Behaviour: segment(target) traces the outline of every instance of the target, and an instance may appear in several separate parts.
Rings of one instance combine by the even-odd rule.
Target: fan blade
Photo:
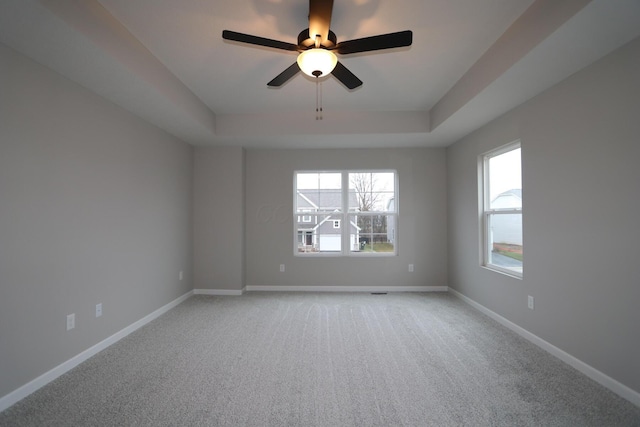
[[[343,65],[338,61],[335,68],[331,73],[342,83],[349,89],[353,89],[362,85],[364,83]]]
[[[293,44],[271,39],[250,35],[227,30],[223,30],[222,36],[224,40],[225,39],[240,42],[256,45],[274,48],[283,50],[292,51],[297,51],[299,50],[298,46]]]
[[[268,86],[273,87],[278,87],[282,85],[297,74],[300,70],[297,62],[296,62],[286,69],[267,84]]]
[[[412,43],[412,31],[408,30],[399,32],[386,34],[341,42],[337,44],[333,50],[340,54],[349,54],[386,49],[399,47],[410,46]]]
[[[309,37],[315,41],[316,35],[320,35],[320,43],[323,44],[327,41],[330,27],[333,4],[333,0],[309,0]]]

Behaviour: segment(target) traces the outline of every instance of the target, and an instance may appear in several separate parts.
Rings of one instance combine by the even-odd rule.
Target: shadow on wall
[[[259,0],[253,0],[253,7],[260,16],[274,16],[273,22],[280,33],[290,35],[292,39],[283,41],[296,43],[298,34],[308,27],[308,17],[309,7],[308,2],[302,2],[298,0],[282,0],[278,2]],[[335,32],[339,39],[351,39],[359,33],[360,26],[367,20],[374,16],[379,8],[379,0],[339,0],[334,2],[331,24],[331,30]]]

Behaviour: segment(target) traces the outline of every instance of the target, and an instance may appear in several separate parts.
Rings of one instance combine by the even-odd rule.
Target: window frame
[[[491,159],[515,150],[520,149],[520,160],[522,168],[522,145],[520,139],[512,142],[486,152],[479,156],[479,172],[480,181],[479,190],[480,256],[480,265],[485,268],[522,280],[524,268],[520,271],[503,267],[499,265],[491,263],[491,253],[492,251],[490,239],[491,232],[490,228],[491,218],[497,215],[520,215],[523,229],[522,232],[524,240],[523,208],[523,204],[518,208],[491,208],[490,189],[490,170],[489,163]],[[522,246],[524,249],[524,241]]]
[[[294,256],[315,258],[334,257],[381,257],[398,256],[399,190],[399,178],[397,170],[393,169],[356,169],[322,170],[295,170],[293,174],[293,200]],[[365,212],[365,216],[374,216],[378,215],[393,216],[394,235],[392,252],[367,252],[359,250],[353,250],[350,246],[350,230],[351,218],[356,218],[362,213],[349,211],[349,174],[355,173],[393,173],[394,177],[393,196],[394,202],[393,211],[377,211]],[[342,206],[340,212],[314,212],[310,214],[316,216],[331,215],[330,222],[340,221],[341,250],[337,251],[315,252],[300,251],[298,245],[299,224],[295,219],[301,214],[297,210],[297,174],[311,174],[313,173],[328,173],[341,174],[341,194]]]

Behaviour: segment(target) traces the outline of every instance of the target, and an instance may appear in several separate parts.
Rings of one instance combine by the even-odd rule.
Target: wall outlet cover
[[[68,331],[75,328],[75,313],[73,313],[66,316],[66,330]]]

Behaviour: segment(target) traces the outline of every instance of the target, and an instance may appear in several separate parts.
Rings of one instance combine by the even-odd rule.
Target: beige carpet
[[[448,294],[276,293],[249,293],[240,297],[195,296],[0,414],[0,426],[208,426],[223,425],[260,426],[640,426],[640,409],[629,403]]]

